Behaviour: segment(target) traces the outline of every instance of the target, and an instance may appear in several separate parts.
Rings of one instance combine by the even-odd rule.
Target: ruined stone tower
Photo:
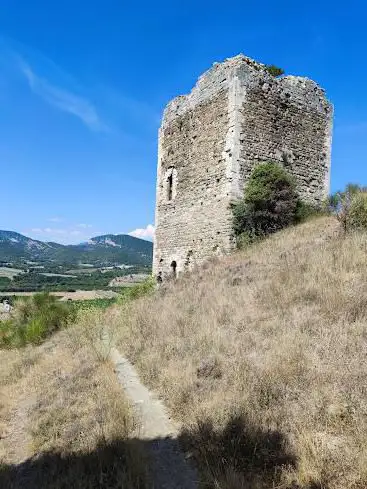
[[[231,203],[242,197],[244,188],[254,166],[260,161],[276,161],[285,166],[296,179],[299,193],[306,202],[318,204],[329,194],[329,181],[332,126],[332,107],[325,97],[323,90],[310,79],[293,76],[274,77],[268,73],[265,66],[242,55],[215,64],[201,76],[190,94],[173,99],[166,107],[159,135],[156,205],[156,232],[154,250],[153,273],[163,275],[176,273],[200,264],[213,254],[223,254],[233,249],[235,244],[232,227]]]

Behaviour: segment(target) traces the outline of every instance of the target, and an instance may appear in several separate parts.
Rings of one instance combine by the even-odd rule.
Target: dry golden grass
[[[104,487],[109,489],[145,487],[145,460],[141,448],[133,438],[138,434],[138,428],[129,406],[122,393],[112,368],[98,354],[93,341],[99,335],[92,323],[86,336],[86,323],[90,316],[98,317],[97,311],[85,315],[77,325],[56,335],[41,346],[9,351],[0,351],[0,418],[2,422],[0,429],[0,487],[6,489],[24,488],[31,489],[45,488],[50,489],[73,488],[77,489]]]
[[[144,381],[163,396],[175,418],[182,423],[182,439],[200,465],[204,486],[229,489],[249,488],[360,489],[367,487],[367,234],[359,234],[343,237],[337,232],[337,225],[332,218],[319,218],[273,236],[250,249],[216,261],[169,286],[151,297],[146,297],[122,308],[117,307],[105,313],[109,322],[115,325],[120,349],[136,364]]]

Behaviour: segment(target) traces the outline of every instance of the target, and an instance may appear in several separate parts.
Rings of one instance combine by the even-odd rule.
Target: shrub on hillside
[[[367,230],[367,192],[359,192],[353,196],[351,203],[349,217],[349,225],[351,229]]]
[[[19,347],[28,343],[37,344],[41,343],[44,339],[55,331],[61,328],[66,322],[72,311],[67,305],[58,301],[57,298],[46,293],[42,293],[27,297],[18,299],[15,304],[11,320],[0,323],[0,347]]]
[[[297,212],[300,213],[300,205],[298,196],[296,191],[294,179],[278,164],[271,162],[265,162],[257,166],[252,173],[245,189],[244,199],[235,205],[234,210],[234,230],[239,239],[247,239],[250,241],[277,231],[294,223],[298,220]]]
[[[303,201],[300,198],[297,203],[295,218],[295,222],[298,224],[306,221],[314,217],[330,215],[329,206],[327,200],[323,202],[320,206],[313,205]]]
[[[333,213],[334,213],[341,224],[344,231],[345,232],[356,230],[367,229],[367,189],[356,184],[348,184],[343,192],[339,191],[330,197],[330,207]]]

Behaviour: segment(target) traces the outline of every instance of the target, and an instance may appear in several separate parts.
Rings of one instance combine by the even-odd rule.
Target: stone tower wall
[[[219,246],[228,250],[228,237],[230,233],[231,221],[229,206],[224,202],[226,181],[225,168],[221,160],[224,144],[223,134],[228,128],[227,96],[224,92],[209,101],[202,103],[174,120],[162,130],[160,153],[162,157],[159,171],[162,176],[157,187],[156,243],[162,243],[159,248],[155,245],[155,269],[170,271],[171,262],[177,261],[177,271],[182,271],[185,266],[191,266],[202,261]],[[167,199],[167,175],[173,166],[176,171],[172,200]],[[195,164],[199,161],[200,165]]]
[[[213,254],[223,254],[234,248],[231,203],[242,197],[244,186],[254,166],[261,161],[271,160],[280,162],[295,176],[300,194],[311,203],[318,203],[328,194],[330,159],[332,108],[325,98],[322,90],[311,80],[297,77],[275,78],[268,74],[262,65],[241,55],[214,66],[199,79],[197,84],[189,95],[177,97],[166,108],[159,134],[159,147],[157,177],[156,223],[153,270],[154,274],[168,275],[172,272],[171,264],[176,263],[178,272],[200,264]]]
[[[285,166],[287,170],[296,178],[297,189],[302,199],[316,205],[321,203],[329,194],[329,181],[331,150],[332,116],[332,107],[326,99],[323,90],[313,81],[299,77],[288,76],[280,78],[260,79],[250,89],[246,90],[246,79],[242,85],[246,94],[242,103],[240,122],[241,130],[240,135],[239,182],[241,194],[255,164],[267,160],[276,161]]]

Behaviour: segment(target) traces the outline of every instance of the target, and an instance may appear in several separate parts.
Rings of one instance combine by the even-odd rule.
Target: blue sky
[[[335,115],[332,162],[332,191],[337,190],[350,181],[367,185],[366,155],[367,144],[367,65],[365,61],[367,8],[362,2],[296,1],[182,1],[128,2],[121,0],[31,0],[0,0],[0,161],[2,182],[0,186],[0,229],[15,230],[39,239],[75,243],[97,234],[136,232],[139,236],[150,237],[154,216],[157,131],[162,110],[171,97],[190,91],[199,75],[214,63],[241,52],[260,61],[279,65],[289,74],[308,76],[320,83],[335,106]]]

